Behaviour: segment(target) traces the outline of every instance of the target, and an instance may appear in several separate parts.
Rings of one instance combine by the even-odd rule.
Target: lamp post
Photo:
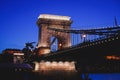
[[[84,40],[85,43],[86,34],[82,34],[82,37]]]

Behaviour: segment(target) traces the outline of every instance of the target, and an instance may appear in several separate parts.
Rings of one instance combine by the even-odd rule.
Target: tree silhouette
[[[22,51],[24,54],[24,62],[28,62],[26,63],[31,62],[31,56],[32,56],[34,52],[33,53],[34,49],[33,51],[34,48],[33,44],[36,42],[30,42],[32,43],[27,42],[29,43],[25,43],[25,48],[22,49]]]

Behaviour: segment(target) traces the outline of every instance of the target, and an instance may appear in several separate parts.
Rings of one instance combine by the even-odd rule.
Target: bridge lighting
[[[86,34],[82,34],[82,37],[84,40],[85,43]]]
[[[60,46],[62,46],[61,42],[59,45]]]
[[[69,62],[66,61],[64,64],[65,66],[69,66]]]
[[[52,64],[48,61],[47,60],[46,65],[49,65]]]
[[[63,62],[61,61],[57,63],[59,64],[57,65],[62,66],[63,64]]]
[[[48,49],[44,50],[44,54],[48,54],[50,51],[51,50]]]
[[[34,62],[35,66],[35,71],[38,71],[39,69],[39,63],[38,62]]]
[[[75,71],[75,62],[74,61],[70,62],[68,61],[64,62],[60,61],[58,62],[54,61],[52,62],[46,61],[42,61],[39,63],[40,62],[35,62],[35,71],[56,71],[54,70],[61,71]]]
[[[66,20],[69,21],[71,17],[67,16],[54,15],[48,14],[42,14],[37,18],[40,19],[38,18],[50,19],[62,20]]]
[[[53,66],[57,66],[57,62],[53,61],[51,65]]]
[[[39,47],[46,47],[48,45],[44,44],[41,46]]]
[[[58,47],[59,50],[62,49],[62,44],[60,43],[59,42]]]
[[[86,38],[86,34],[82,34],[82,37],[85,38]]]

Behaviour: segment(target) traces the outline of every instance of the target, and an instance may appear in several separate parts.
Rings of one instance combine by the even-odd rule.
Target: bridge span
[[[120,48],[119,50],[120,44],[119,45],[120,39],[120,34],[115,34],[117,35],[110,36],[106,38],[100,38],[92,41],[86,42],[81,43],[75,46],[74,46],[64,49],[49,53],[49,54],[44,55],[39,59],[46,61],[74,61],[76,62],[76,66],[79,71],[79,68],[81,72],[93,72],[97,73],[101,72],[105,73],[110,72],[120,72]]]
[[[41,15],[37,22],[39,29],[39,34],[38,51],[39,59],[40,63],[42,61],[47,62],[42,64],[44,65],[44,64],[48,63],[47,61],[51,61],[51,65],[54,62],[59,65],[60,60],[61,61],[65,64],[66,61],[74,61],[75,65],[77,71],[81,73],[101,73],[120,72],[120,48],[119,50],[120,44],[120,26],[116,25],[115,27],[111,27],[94,29],[80,30],[72,30],[71,31],[70,26],[72,22],[70,19],[71,18],[67,16]],[[77,35],[78,34],[83,35],[84,42],[76,44],[75,45],[71,45],[71,35],[72,33]],[[86,34],[91,35],[97,35],[101,36],[102,34],[102,37],[99,37],[95,39],[87,40],[86,38]],[[58,49],[56,51],[52,51],[50,50],[51,46],[56,40],[56,39],[58,40],[57,45]],[[50,42],[51,37],[53,37],[55,38],[51,41]],[[78,42],[78,39],[74,41]],[[52,67],[54,66],[51,66],[52,70],[53,69]],[[62,66],[63,68],[64,70],[64,66]],[[61,17],[60,19],[58,18]],[[56,63],[57,62],[59,63]]]

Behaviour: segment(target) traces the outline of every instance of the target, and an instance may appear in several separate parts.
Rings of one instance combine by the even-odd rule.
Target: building
[[[23,63],[24,57],[24,53],[22,53],[22,50],[18,49],[14,49],[8,48],[10,49],[6,49],[2,51],[2,53],[1,58],[2,56],[1,62],[5,62],[16,63]]]

